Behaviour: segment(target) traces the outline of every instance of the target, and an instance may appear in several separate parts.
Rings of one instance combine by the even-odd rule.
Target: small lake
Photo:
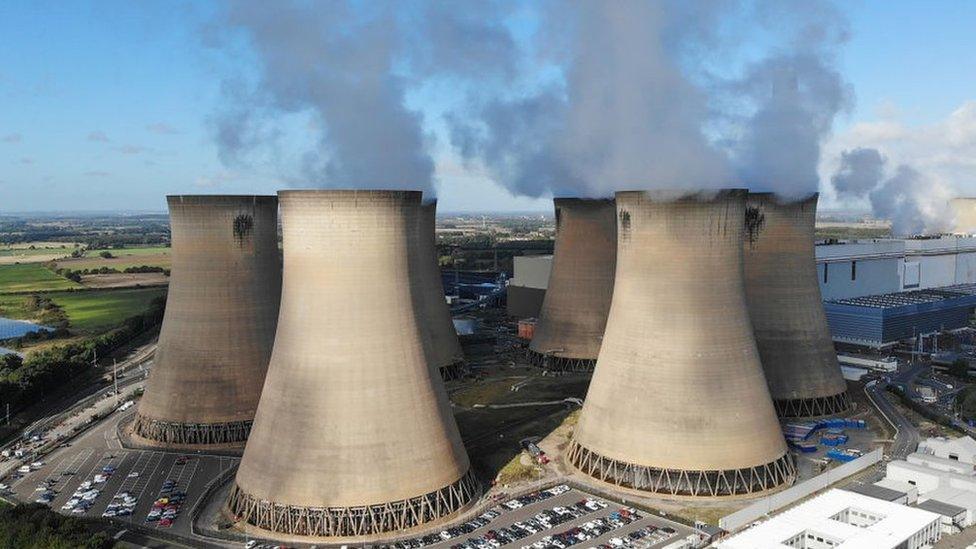
[[[51,328],[27,321],[16,320],[0,317],[0,340],[19,337],[31,332],[46,330],[53,330]],[[14,353],[16,351],[0,347],[0,355]]]

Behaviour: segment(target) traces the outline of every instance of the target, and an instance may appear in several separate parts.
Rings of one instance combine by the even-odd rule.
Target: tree
[[[969,377],[969,364],[967,360],[963,358],[958,358],[949,366],[948,373],[956,378],[965,379]]]
[[[106,250],[99,253],[100,257],[104,258],[109,259],[114,257],[112,253]]]

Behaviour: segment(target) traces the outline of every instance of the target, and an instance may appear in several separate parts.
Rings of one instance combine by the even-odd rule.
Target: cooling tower
[[[780,417],[806,417],[838,414],[850,410],[851,403],[832,342],[823,307],[816,271],[814,244],[814,234],[817,193],[797,201],[784,201],[769,193],[750,193],[746,214],[745,271],[747,301],[758,348],[772,398]]]
[[[599,358],[569,450],[569,460],[587,475],[622,487],[673,496],[711,497],[758,493],[791,483],[795,478],[795,464],[786,447],[764,377],[746,309],[742,260],[746,190],[726,190],[676,199],[642,192],[617,192],[618,246],[614,293]]]
[[[451,380],[460,377],[463,371],[464,363],[463,354],[446,300],[437,256],[435,231],[436,209],[436,200],[421,205],[418,220],[418,252],[409,254],[416,264],[411,268],[411,272],[418,275],[422,298],[418,310],[421,330],[427,350],[428,362],[439,371],[444,380]]]
[[[133,434],[147,442],[172,448],[218,445],[244,445],[256,411],[273,344],[281,285],[281,264],[277,241],[277,198],[273,196],[169,196],[168,200],[172,238],[172,267],[165,314],[155,356],[155,363],[133,424]]]
[[[228,502],[229,509],[241,522],[264,530],[291,535],[358,539],[380,536],[440,521],[464,508],[478,496],[479,486],[471,472],[442,381],[427,360],[419,310],[426,288],[411,267],[410,254],[419,244],[420,193],[407,191],[283,191],[279,193],[282,211],[285,265],[281,309],[275,343],[259,409]]]
[[[612,296],[616,256],[616,212],[613,200],[595,200],[568,198],[554,199],[557,231],[553,261],[547,289],[534,335],[529,346],[529,355],[532,362],[547,369],[583,371],[592,370],[601,346]]]

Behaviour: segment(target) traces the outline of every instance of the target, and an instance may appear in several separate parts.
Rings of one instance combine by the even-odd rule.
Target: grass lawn
[[[145,247],[138,247],[117,249],[101,250],[90,250],[86,253],[86,257],[97,257],[103,251],[109,251],[113,256],[118,257],[150,255],[158,255],[162,254],[169,255],[171,248],[166,246],[149,246]]]
[[[81,285],[61,277],[41,264],[15,264],[13,265],[0,265],[0,293],[4,293],[24,291],[44,291],[59,290],[82,287]]]
[[[166,288],[142,288],[132,289],[77,292],[59,292],[46,295],[62,307],[68,316],[71,329],[94,333],[112,328],[127,318],[142,313],[147,309],[151,300],[166,293]]]

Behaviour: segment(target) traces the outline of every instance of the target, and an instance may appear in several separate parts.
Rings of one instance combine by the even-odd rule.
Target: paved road
[[[908,454],[915,452],[920,440],[919,430],[906,418],[899,411],[884,395],[887,384],[882,381],[872,381],[864,388],[868,397],[885,418],[894,425],[897,431],[894,442],[890,450],[889,456],[892,460],[906,458]]]

